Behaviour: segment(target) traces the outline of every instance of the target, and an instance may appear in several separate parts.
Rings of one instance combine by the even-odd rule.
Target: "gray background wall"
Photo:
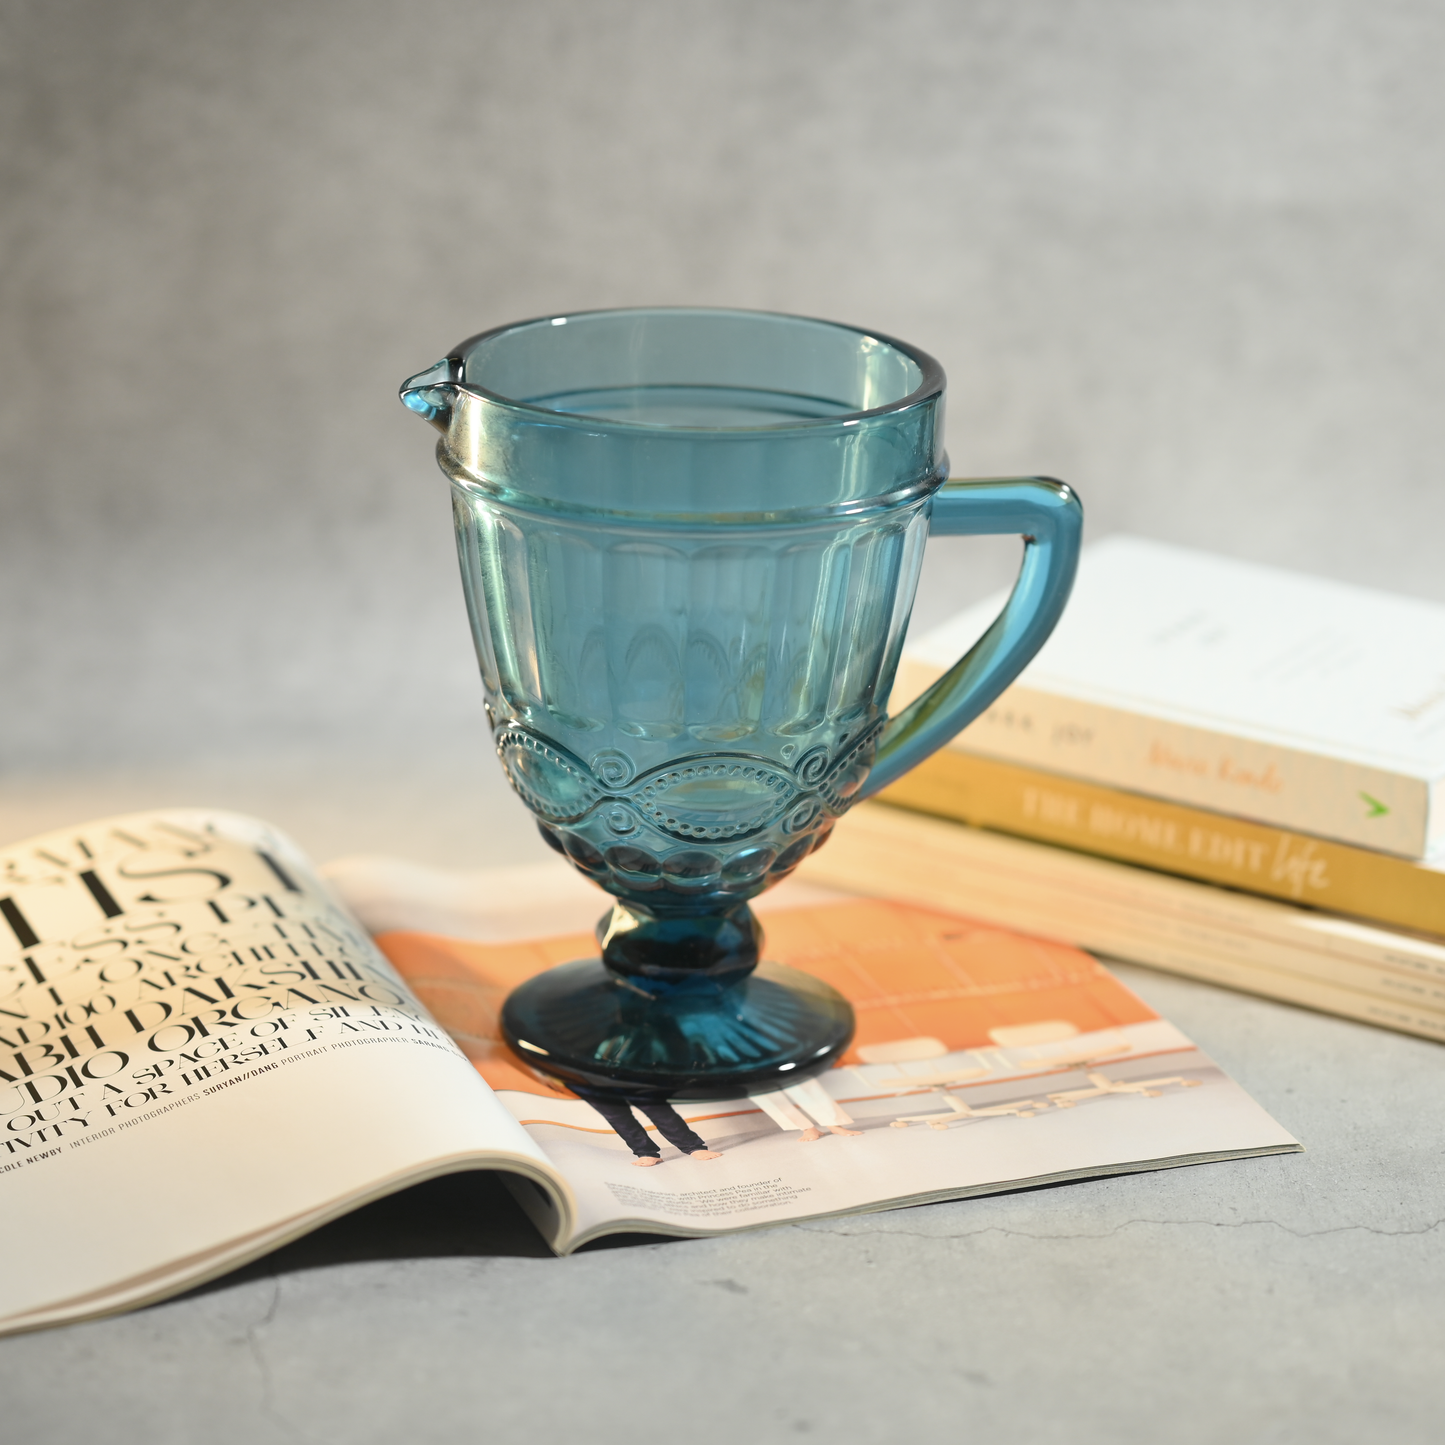
[[[1289,0],[893,0],[527,0],[306,0],[6,0],[0,8],[0,697],[0,769],[8,779],[295,746],[442,748],[482,725],[432,436],[394,400],[397,382],[476,329],[539,312],[630,303],[702,303],[786,309],[858,322],[906,337],[936,354],[951,374],[950,451],[961,475],[1048,471],[1078,484],[1097,535],[1120,528],[1445,600],[1439,438],[1445,377],[1443,8],[1435,4]],[[1011,555],[952,543],[932,563],[921,607],[926,618],[1002,579]]]

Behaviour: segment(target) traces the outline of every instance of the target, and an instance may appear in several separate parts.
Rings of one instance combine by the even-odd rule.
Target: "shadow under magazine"
[[[481,1257],[552,1258],[552,1252],[494,1171],[472,1171],[430,1180],[368,1204],[240,1268],[187,1292],[196,1296],[256,1279],[342,1264],[386,1260]],[[609,1236],[585,1247],[589,1250],[671,1242],[664,1235],[628,1234]]]
[[[495,1172],[471,1171],[427,1181],[366,1205],[265,1256],[183,1294],[180,1298],[202,1295],[256,1279],[350,1263],[427,1258],[555,1258]],[[684,1243],[674,1236],[623,1232],[592,1241],[578,1252]],[[1049,1182],[996,1191],[1008,1195],[1075,1188],[1082,1180]]]

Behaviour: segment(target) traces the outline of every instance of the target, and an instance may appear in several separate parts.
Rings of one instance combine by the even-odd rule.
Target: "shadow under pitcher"
[[[451,482],[463,583],[499,759],[547,841],[615,900],[597,930],[601,956],[561,965],[517,988],[503,1006],[503,1033],[525,1060],[580,1092],[706,1100],[796,1082],[837,1062],[853,1035],[852,1009],[838,993],[804,973],[758,960],[762,933],[747,901],[791,872],[853,803],[894,781],[981,713],[1017,675],[1053,629],[1072,587],[1083,518],[1077,496],[1049,478],[949,482],[942,433],[945,374],[928,354],[873,332],[784,314],[661,308],[580,313],[508,325],[472,338],[402,386],[402,401],[442,432],[437,458]],[[987,633],[943,679],[894,718],[885,714],[928,534],[1022,534],[1023,566],[1008,604]]]

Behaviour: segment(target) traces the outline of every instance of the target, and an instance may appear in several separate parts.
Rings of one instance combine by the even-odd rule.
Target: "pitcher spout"
[[[430,368],[407,379],[401,386],[400,399],[404,405],[443,432],[447,431],[458,379],[458,364],[451,358],[445,358]]]

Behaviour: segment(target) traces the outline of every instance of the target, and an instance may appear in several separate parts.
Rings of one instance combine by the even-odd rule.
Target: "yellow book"
[[[1397,927],[1445,936],[1445,868],[1313,837],[948,748],[932,756],[879,796],[886,801],[919,811],[1158,870]]]

